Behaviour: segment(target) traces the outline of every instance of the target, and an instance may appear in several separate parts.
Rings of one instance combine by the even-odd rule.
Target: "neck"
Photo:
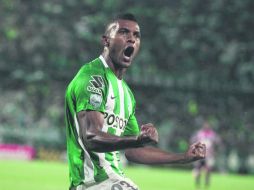
[[[107,51],[103,51],[102,54],[103,57],[108,65],[116,76],[117,78],[121,80],[127,69],[128,68],[125,68],[119,67],[119,65],[113,62],[113,61],[110,57]]]

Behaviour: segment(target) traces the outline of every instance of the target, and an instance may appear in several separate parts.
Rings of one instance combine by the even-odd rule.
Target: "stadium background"
[[[140,53],[127,73],[125,78],[133,89],[137,102],[137,116],[140,123],[149,122],[155,123],[160,133],[160,147],[167,150],[181,152],[187,148],[188,141],[192,133],[198,129],[204,119],[209,120],[213,127],[220,135],[223,141],[223,146],[218,150],[216,166],[217,171],[247,174],[254,174],[254,39],[254,23],[253,14],[254,0],[198,0],[194,1],[184,0],[177,1],[173,0],[142,0],[138,1],[130,0],[123,1],[113,0],[62,0],[27,1],[23,0],[0,0],[0,77],[1,84],[0,103],[0,144],[28,145],[35,149],[35,159],[50,160],[65,160],[65,147],[64,96],[66,85],[83,63],[98,56],[101,52],[100,37],[109,18],[120,12],[133,12],[137,17],[141,26],[142,36],[142,44]],[[7,156],[1,153],[2,158]]]

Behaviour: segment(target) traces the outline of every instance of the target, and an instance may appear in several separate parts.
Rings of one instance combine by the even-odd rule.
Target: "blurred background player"
[[[211,128],[210,124],[206,121],[203,122],[202,128],[195,133],[193,135],[191,138],[191,142],[199,141],[206,145],[206,158],[202,160],[200,160],[194,163],[194,167],[193,171],[195,179],[195,184],[198,190],[200,187],[201,175],[202,171],[204,171],[205,177],[205,187],[208,188],[210,183],[210,178],[213,167],[215,163],[215,150],[216,146],[220,144],[221,140],[218,134]]]

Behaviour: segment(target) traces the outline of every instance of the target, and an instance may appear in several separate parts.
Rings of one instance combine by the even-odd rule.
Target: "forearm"
[[[137,136],[120,137],[113,135],[108,134],[100,131],[97,131],[96,134],[87,134],[85,142],[84,142],[87,148],[92,151],[99,152],[108,152],[122,149],[131,148],[141,147],[142,145],[141,141],[140,143]]]
[[[154,147],[140,147],[142,148],[138,148],[130,149],[126,150],[126,157],[128,160],[136,163],[153,165],[154,164],[158,165],[159,164],[180,164],[187,163],[191,162],[191,160],[186,158],[185,154],[183,153],[178,153],[180,154],[166,152]]]

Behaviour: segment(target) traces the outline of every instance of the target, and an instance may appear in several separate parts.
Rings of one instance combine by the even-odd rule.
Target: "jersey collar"
[[[108,69],[108,65],[105,60],[103,56],[101,54],[99,57],[106,69],[107,67]]]

